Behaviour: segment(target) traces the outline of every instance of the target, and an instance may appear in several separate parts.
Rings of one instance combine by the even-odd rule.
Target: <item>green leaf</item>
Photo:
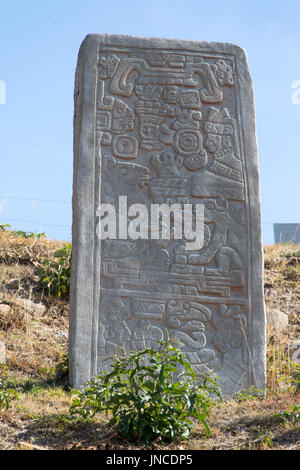
[[[96,379],[87,383],[82,392],[76,396],[71,407],[72,412],[87,417],[104,410],[112,413],[111,426],[117,424],[118,432],[129,440],[149,442],[154,439],[160,438],[162,442],[176,441],[178,437],[187,438],[193,426],[190,416],[196,418],[202,423],[207,434],[209,434],[209,428],[206,420],[209,416],[213,401],[209,397],[209,392],[217,395],[218,389],[208,377],[199,382],[191,371],[190,365],[184,359],[184,355],[173,343],[160,341],[159,351],[147,348],[142,351],[126,353],[115,357],[109,373],[99,373]],[[179,380],[179,375],[185,379]]]

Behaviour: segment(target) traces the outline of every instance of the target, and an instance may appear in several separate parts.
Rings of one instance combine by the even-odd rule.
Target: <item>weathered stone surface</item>
[[[266,309],[267,317],[267,329],[270,334],[276,334],[278,335],[283,332],[288,328],[288,315],[281,311],[277,309],[268,308]]]
[[[197,373],[202,374],[211,370],[220,378],[223,391],[229,395],[253,384],[261,390],[265,385],[265,343],[266,331],[262,276],[263,271],[258,166],[252,83],[244,50],[232,44],[140,38],[110,35],[89,35],[82,44],[79,54],[75,87],[73,214],[73,238],[70,329],[70,384],[77,388],[100,370],[108,368],[111,355],[120,347],[137,350],[156,345],[158,340],[170,336],[180,339],[186,355]],[[171,235],[169,240],[135,240],[128,238],[99,241],[99,204],[108,203],[118,207],[119,197],[126,195],[128,204],[144,204],[148,209],[153,203],[204,204],[204,246],[197,250],[188,250],[186,241]]]

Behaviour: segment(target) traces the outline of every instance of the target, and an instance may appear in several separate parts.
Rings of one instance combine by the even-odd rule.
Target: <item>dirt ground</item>
[[[0,233],[0,340],[6,344],[6,366],[1,368],[0,378],[5,378],[7,384],[17,391],[18,399],[11,400],[9,410],[0,410],[0,450],[75,450],[111,450],[146,449],[141,445],[133,445],[118,436],[108,425],[108,417],[103,414],[89,421],[70,417],[69,408],[72,402],[72,395],[66,385],[65,367],[68,342],[68,318],[69,304],[67,298],[53,298],[41,287],[37,273],[42,259],[53,259],[53,252],[61,247],[62,243],[40,238],[23,238],[3,229]],[[279,309],[289,316],[289,325],[287,331],[279,337],[269,331],[267,360],[268,374],[268,388],[265,398],[258,397],[253,391],[249,390],[232,400],[218,404],[213,408],[209,422],[212,436],[206,437],[203,427],[196,423],[189,440],[170,444],[164,447],[158,442],[153,443],[151,449],[211,450],[300,450],[300,407],[299,367],[291,359],[291,349],[295,341],[300,340],[300,247],[296,245],[274,245],[265,247],[265,298],[267,308]]]

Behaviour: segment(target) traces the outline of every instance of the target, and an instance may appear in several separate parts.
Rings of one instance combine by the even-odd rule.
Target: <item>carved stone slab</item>
[[[183,351],[197,373],[202,374],[211,371],[220,378],[223,392],[229,395],[252,385],[261,389],[265,388],[265,314],[263,298],[260,200],[253,92],[252,83],[244,50],[232,44],[141,38],[112,35],[88,35],[81,46],[76,73],[74,135],[73,236],[70,329],[70,379],[72,387],[78,387],[101,370],[108,369],[112,356],[118,348],[137,350],[157,345],[157,340],[174,337],[181,341]],[[105,203],[118,205],[119,196],[127,196],[127,204],[191,203],[204,205],[204,246],[197,251],[186,250],[185,241],[172,238],[165,240],[99,239],[99,205]]]

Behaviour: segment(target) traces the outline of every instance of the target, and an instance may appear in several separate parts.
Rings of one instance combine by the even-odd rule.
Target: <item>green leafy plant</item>
[[[47,235],[43,232],[42,233],[28,232],[20,230],[16,231],[11,231],[12,235],[19,237],[22,237],[27,239],[32,238],[39,238],[37,239],[43,238]]]
[[[1,371],[0,369],[0,410],[3,409],[8,410],[10,406],[11,401],[14,399],[18,399],[18,395],[15,389],[14,389],[9,386],[9,381],[7,377],[7,373],[6,375],[3,368]]]
[[[0,231],[4,231],[3,232],[7,231],[7,229],[11,227],[9,224],[0,224]]]
[[[298,405],[291,405],[288,410],[284,411],[280,413],[275,414],[273,417],[277,417],[279,418],[286,423],[291,423],[296,424],[294,423],[300,422],[300,406]]]
[[[57,362],[56,366],[48,368],[44,367],[38,371],[41,376],[47,380],[47,383],[57,385],[62,385],[67,389],[69,382],[69,362],[67,353],[59,353],[57,358],[58,362]]]
[[[251,433],[250,437],[242,444],[238,446],[239,451],[240,450],[256,450],[268,448],[273,448],[273,441],[271,436],[268,430],[263,427],[260,426],[256,427],[252,426],[250,429]]]
[[[86,384],[82,391],[77,392],[70,409],[71,414],[77,413],[85,418],[93,417],[97,412],[110,411],[113,415],[108,425],[117,425],[117,432],[131,441],[139,441],[148,442],[158,439],[162,441],[175,441],[179,438],[187,439],[194,424],[192,420],[194,418],[200,421],[205,429],[207,436],[211,435],[207,420],[210,415],[210,411],[217,399],[221,399],[219,386],[213,377],[206,376],[199,379],[196,375],[180,350],[171,341],[165,342],[161,341],[159,350],[147,349],[127,355],[118,356],[112,364],[110,373],[102,373]]]
[[[22,237],[27,239],[30,238],[36,238],[41,239],[39,238],[43,238],[47,235],[44,232],[40,233],[32,232],[28,232],[21,230],[10,230],[11,228],[12,227],[8,224],[0,224],[0,231],[5,232],[9,232],[10,235],[17,237]]]
[[[259,389],[257,389],[253,386],[250,387],[246,389],[244,389],[237,393],[233,395],[233,399],[239,403],[249,400],[252,400],[263,399],[264,395],[263,391]]]
[[[68,353],[60,354],[59,361],[54,369],[52,379],[52,383],[56,384],[57,385],[63,385],[67,390],[69,383],[69,362]]]
[[[40,284],[48,290],[48,295],[51,295],[55,297],[68,297],[69,293],[70,284],[71,266],[71,244],[63,244],[62,248],[54,252],[54,256],[55,260],[43,260],[38,270],[38,275],[40,279]]]

